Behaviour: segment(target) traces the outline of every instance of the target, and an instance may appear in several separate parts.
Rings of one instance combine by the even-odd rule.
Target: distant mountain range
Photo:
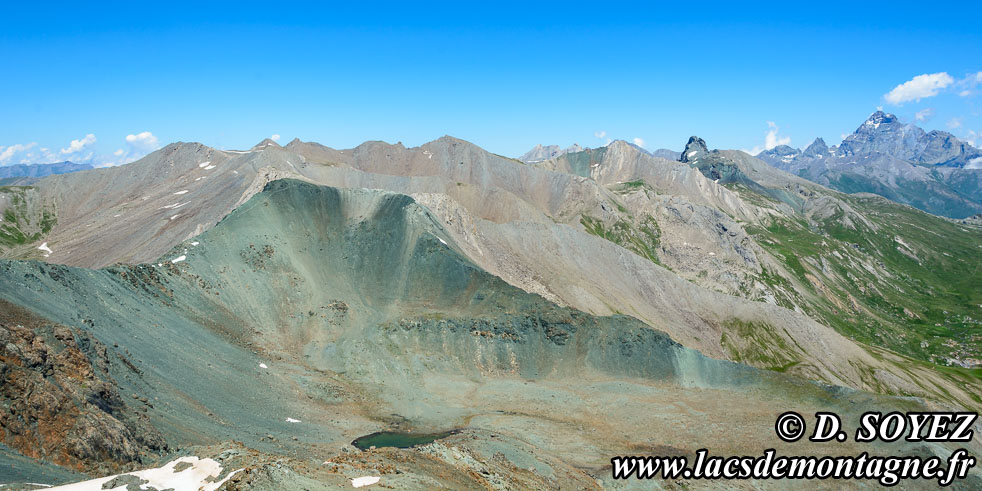
[[[67,161],[55,163],[45,164],[20,164],[5,166],[0,166],[0,178],[25,177],[45,177],[50,175],[63,174],[94,168],[88,164],[78,164]]]
[[[955,218],[962,218],[982,212],[982,151],[946,132],[936,130],[928,132],[912,124],[901,122],[895,115],[878,111],[870,116],[854,133],[846,137],[840,145],[829,147],[820,137],[802,151],[784,144],[759,153],[757,157],[780,169],[841,191],[850,193],[869,192],[939,215]]]
[[[569,147],[562,149],[557,145],[549,145],[545,146],[538,144],[533,148],[517,159],[526,163],[540,163],[563,155],[585,151],[591,149],[588,147],[582,147],[575,143]],[[670,160],[678,160],[680,153],[676,151],[667,149],[659,149],[651,151],[632,143],[620,140],[618,140],[636,149],[645,154]]]
[[[564,154],[580,152],[589,149],[586,147],[582,147],[575,143],[569,147],[562,149],[557,145],[549,145],[545,146],[538,144],[533,148],[517,159],[526,163],[536,163],[548,160]]]

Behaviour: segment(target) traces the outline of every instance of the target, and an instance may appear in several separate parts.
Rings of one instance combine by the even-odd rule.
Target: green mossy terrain
[[[767,227],[746,227],[758,243],[783,262],[804,295],[792,295],[784,300],[798,305],[813,317],[862,342],[879,346],[923,360],[942,365],[957,365],[959,360],[972,361],[982,357],[982,230],[953,223],[909,207],[872,197],[846,196],[845,201],[868,218],[873,226],[857,222],[854,228],[845,227],[842,212],[817,222],[799,218],[774,219]],[[761,278],[772,285],[779,281],[772,275]]]
[[[960,175],[960,179],[949,183],[935,170],[933,177],[937,181],[913,181],[897,178],[894,185],[888,185],[876,179],[867,176],[850,173],[842,173],[829,182],[829,186],[846,193],[859,193],[863,192],[874,193],[896,202],[904,203],[933,214],[950,217],[965,217],[978,213],[980,209],[979,198],[972,195],[978,188],[977,177],[970,175]]]
[[[656,264],[661,264],[657,254],[661,232],[656,220],[650,215],[644,214],[635,223],[619,218],[615,219],[611,225],[605,225],[602,220],[586,215],[582,215],[580,222],[588,233],[605,239],[628,249]],[[628,219],[635,219],[629,215]]]
[[[591,167],[602,162],[607,151],[607,147],[600,147],[595,149],[590,149],[579,152],[569,153],[564,155],[565,160],[567,161],[570,168],[570,173],[583,177],[591,177]]]
[[[0,250],[28,244],[37,241],[51,231],[57,221],[54,211],[48,207],[43,206],[39,208],[36,204],[35,188],[28,186],[0,186],[0,206],[6,201],[7,205],[3,210],[0,225]]]

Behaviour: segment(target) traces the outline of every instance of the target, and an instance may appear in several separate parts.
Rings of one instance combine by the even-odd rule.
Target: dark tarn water
[[[378,432],[363,436],[356,439],[352,442],[352,445],[362,450],[366,450],[373,446],[377,448],[386,447],[405,448],[409,448],[430,443],[436,440],[444,438],[457,432],[457,430],[440,433],[431,433],[427,434],[389,431]]]

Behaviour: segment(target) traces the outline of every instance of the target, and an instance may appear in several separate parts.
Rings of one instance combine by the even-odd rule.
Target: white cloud
[[[924,122],[928,121],[933,118],[936,112],[934,108],[926,108],[917,112],[915,115],[915,119],[918,121]]]
[[[791,141],[791,137],[778,137],[777,135],[779,128],[774,122],[768,121],[769,130],[765,136],[765,149],[769,150],[780,145],[788,145]]]
[[[966,163],[965,168],[968,169],[982,169],[982,157],[978,157],[973,159],[972,159]]]
[[[790,137],[778,137],[779,127],[773,122],[768,120],[767,124],[769,129],[765,134],[765,141],[763,146],[759,145],[750,150],[743,150],[750,155],[756,155],[765,150],[769,150],[780,145],[788,145],[791,141]]]
[[[982,143],[982,132],[976,132],[972,130],[968,130],[967,134],[965,135],[964,140],[969,144],[973,146],[978,146],[977,143]]]
[[[595,137],[599,139],[603,139],[606,138],[607,134],[607,132],[603,130],[599,130],[601,131],[596,131],[594,134]]]
[[[975,94],[974,90],[978,85],[982,84],[982,71],[969,74],[964,78],[959,80],[956,84],[957,87],[963,89],[957,94],[962,97],[967,97]]]
[[[99,164],[93,164],[99,167],[103,167],[127,164],[141,158],[160,147],[159,139],[149,131],[144,131],[134,134],[130,134],[125,137],[126,146],[113,152],[113,157],[105,157],[103,162]]]
[[[938,91],[947,87],[955,81],[946,71],[933,74],[924,74],[916,76],[912,79],[904,83],[897,86],[888,93],[884,95],[884,99],[891,104],[899,105],[909,101],[919,101],[924,98],[932,97],[937,95]]]
[[[946,123],[947,128],[952,129],[956,129],[962,126],[961,118],[956,117],[951,119]]]
[[[128,144],[137,149],[146,150],[153,150],[159,147],[159,143],[158,138],[148,131],[145,131],[140,133],[127,135],[125,139]]]
[[[96,142],[96,138],[95,135],[90,133],[86,135],[82,139],[72,140],[67,148],[60,149],[61,154],[66,155],[72,155],[77,154]]]
[[[644,140],[642,138],[636,137],[634,138],[633,139],[633,143],[638,146],[643,148],[645,144]]]
[[[272,134],[270,138],[272,141],[277,142],[280,140],[281,136],[278,134]]]
[[[16,144],[6,147],[0,145],[0,165],[6,165],[12,160],[15,155],[25,152],[38,144],[35,142],[24,144]]]

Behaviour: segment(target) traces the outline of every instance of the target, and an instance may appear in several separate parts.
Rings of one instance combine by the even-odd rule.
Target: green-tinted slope
[[[405,196],[364,190],[342,190],[292,181],[275,181],[208,231],[184,243],[155,264],[88,270],[29,261],[0,261],[0,298],[32,309],[52,321],[83,328],[106,345],[114,362],[111,372],[123,390],[148,399],[148,417],[174,448],[236,440],[263,452],[321,455],[312,449],[334,448],[379,429],[381,421],[404,421],[429,430],[468,427],[519,437],[537,453],[561,455],[580,465],[600,466],[609,456],[668,438],[673,428],[687,435],[686,451],[715,442],[722,450],[749,451],[743,437],[764,446],[776,409],[835,410],[849,418],[868,408],[911,410],[923,407],[915,401],[874,396],[702,356],[673,342],[668,336],[626,316],[597,317],[556,305],[511,286],[480,269],[462,255],[429,212]],[[486,438],[497,452],[513,453],[501,439]],[[701,404],[727,404],[727,411],[708,411]],[[735,426],[732,414],[746,415]]]
[[[799,304],[812,316],[863,342],[880,346],[921,359],[945,365],[979,360],[982,331],[982,230],[953,223],[911,208],[874,197],[842,196],[847,203],[869,220],[870,226],[858,221],[851,227],[844,226],[841,213],[822,219],[810,220],[792,217],[774,219],[765,227],[748,227],[758,242],[782,261],[799,286],[799,293],[789,300]]]

